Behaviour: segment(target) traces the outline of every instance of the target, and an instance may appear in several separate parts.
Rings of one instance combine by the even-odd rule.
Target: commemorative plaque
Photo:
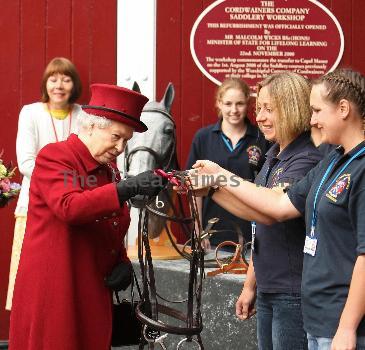
[[[300,74],[308,78],[314,78],[336,68],[342,57],[344,46],[344,40],[342,30],[339,23],[333,14],[322,4],[314,0],[279,0],[271,1],[249,0],[218,0],[205,9],[197,19],[193,26],[190,38],[190,48],[194,61],[205,76],[218,85],[227,77],[239,77],[245,80],[254,91],[256,83],[268,75],[277,72],[289,70]]]

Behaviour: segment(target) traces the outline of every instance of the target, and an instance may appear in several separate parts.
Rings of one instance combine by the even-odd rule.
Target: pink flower
[[[2,192],[9,192],[11,188],[11,184],[9,179],[5,178],[5,179],[0,180],[0,187],[2,190]]]

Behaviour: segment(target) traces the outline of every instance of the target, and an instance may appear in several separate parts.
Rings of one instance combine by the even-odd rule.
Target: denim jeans
[[[301,301],[300,294],[274,293],[262,293],[258,292],[256,305],[257,313],[257,331],[258,345],[260,350],[307,350],[307,339],[305,331],[303,329],[303,324],[301,308]]]
[[[308,350],[330,350],[333,338],[316,337],[311,335],[307,332],[308,344]],[[365,337],[363,336],[362,336],[357,338],[357,343],[356,350],[365,350]]]

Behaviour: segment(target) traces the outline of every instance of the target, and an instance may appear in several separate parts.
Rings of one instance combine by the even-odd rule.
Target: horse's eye
[[[173,128],[168,128],[164,129],[164,134],[169,135],[171,135],[173,132],[174,131]]]

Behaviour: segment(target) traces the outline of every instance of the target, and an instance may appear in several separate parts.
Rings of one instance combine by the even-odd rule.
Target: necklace
[[[116,168],[115,168],[109,163],[106,164],[112,175],[112,182],[117,183],[119,183],[121,180],[120,171]]]
[[[54,118],[48,104],[47,105],[47,109],[51,119],[51,121],[53,128],[54,133],[56,142],[60,142],[59,141],[57,134],[56,128],[54,122]],[[69,115],[70,113],[69,122],[69,130],[67,138],[69,136],[71,132],[72,114],[72,106],[70,109]]]

